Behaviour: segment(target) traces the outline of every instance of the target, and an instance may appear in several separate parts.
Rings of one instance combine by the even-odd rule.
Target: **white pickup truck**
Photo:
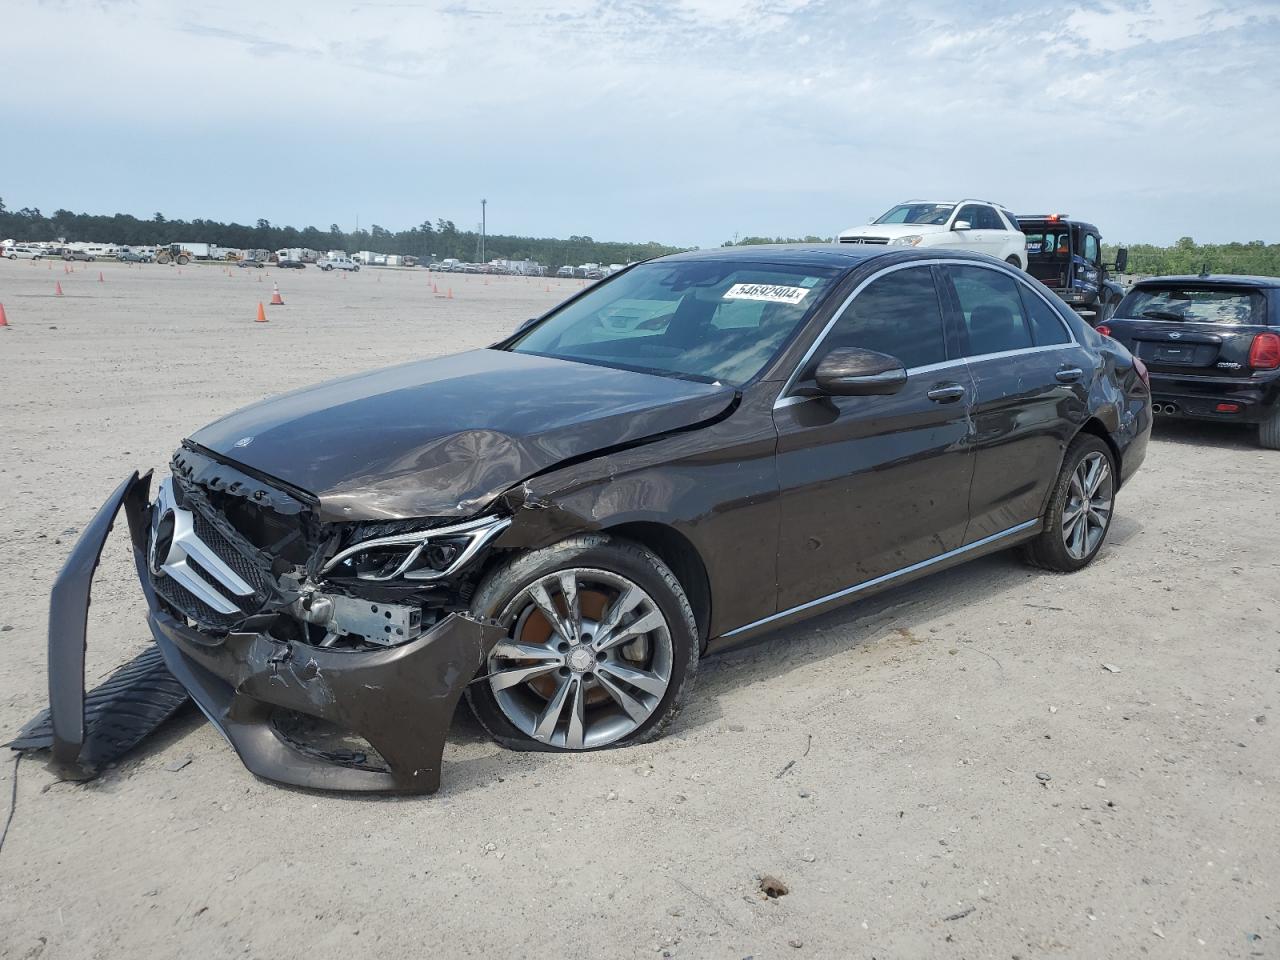
[[[348,257],[326,257],[318,262],[317,265],[321,270],[326,271],[337,269],[358,272],[361,266]]]

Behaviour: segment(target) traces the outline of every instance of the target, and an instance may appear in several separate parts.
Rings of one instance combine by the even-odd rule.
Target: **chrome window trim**
[[[1015,275],[1011,270],[992,264],[956,258],[929,258],[891,265],[883,268],[867,277],[850,293],[828,321],[787,378],[773,406],[774,411],[808,400],[812,397],[788,395],[800,374],[853,301],[866,287],[879,278],[902,269],[925,266],[975,266],[1008,276],[1040,298],[1053,313],[1069,338],[1067,342],[950,359],[937,363],[907,368],[907,375],[945,369],[976,361],[1063,348],[1080,345],[1073,331],[1051,301],[1024,279]],[[945,323],[946,306],[940,303],[943,309]]]
[[[910,573],[925,569],[941,562],[964,554],[1037,526],[1042,522],[1038,517],[942,554],[804,603],[792,607],[734,629],[720,636],[727,638],[758,628],[795,614],[857,593],[893,580]]]

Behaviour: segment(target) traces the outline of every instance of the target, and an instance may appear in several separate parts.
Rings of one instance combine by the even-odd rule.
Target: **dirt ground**
[[[16,810],[0,859],[0,958],[47,958],[467,956],[627,957],[1082,958],[1280,957],[1280,574],[1279,453],[1257,450],[1246,432],[1160,424],[1144,467],[1120,496],[1111,539],[1094,566],[1070,578],[1029,571],[1010,555],[993,556],[774,635],[766,643],[705,662],[689,708],[660,743],[572,758],[507,752],[490,743],[463,707],[455,721],[439,795],[401,800],[316,794],[256,781],[200,715],[188,712],[92,784],[58,783],[35,758],[17,766]],[[132,468],[163,470],[178,440],[221,413],[273,393],[371,367],[488,343],[577,288],[578,281],[439,276],[420,271],[367,270],[355,275],[169,266],[0,262],[0,297],[11,326],[0,335],[0,735],[10,735],[44,705],[47,590],[79,530]],[[103,560],[90,619],[88,676],[99,679],[149,642],[123,533],[116,533]],[[0,815],[6,813],[16,766],[0,756]],[[287,304],[252,322],[277,279]],[[759,876],[775,875],[790,891],[775,900],[760,895]]]

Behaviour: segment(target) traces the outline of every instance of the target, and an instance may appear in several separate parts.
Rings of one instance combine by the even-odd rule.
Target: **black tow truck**
[[[1108,275],[1123,273],[1127,265],[1127,248],[1117,249],[1115,263],[1109,266],[1103,263],[1101,234],[1095,225],[1060,214],[1017,216],[1018,225],[1026,237],[1027,271],[1055,293],[1095,326],[1111,317],[1124,294],[1123,288]]]

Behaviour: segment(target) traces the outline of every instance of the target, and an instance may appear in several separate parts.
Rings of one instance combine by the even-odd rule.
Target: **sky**
[[[0,196],[7,206],[246,222],[401,229],[441,217],[474,228],[487,197],[489,232],[710,246],[739,235],[832,235],[910,199],[989,199],[1021,213],[1063,212],[1096,222],[1110,242],[1280,240],[1280,0],[519,0],[426,0],[176,3],[151,0],[0,0],[6,82],[0,105]]]

